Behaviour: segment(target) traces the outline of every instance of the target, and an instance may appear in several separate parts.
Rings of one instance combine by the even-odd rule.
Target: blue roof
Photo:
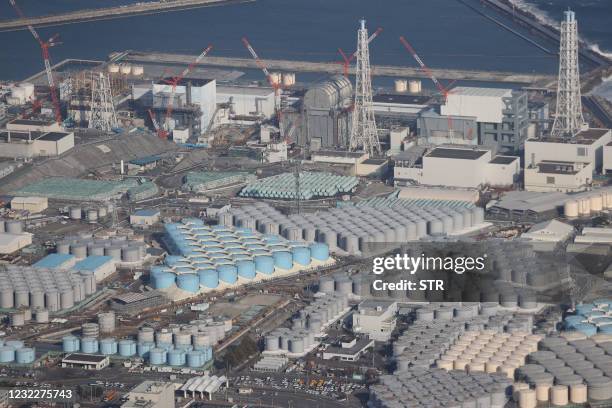
[[[112,257],[108,256],[90,256],[75,264],[74,269],[78,271],[94,271],[101,266],[106,264],[109,262],[114,262]]]
[[[155,155],[153,156],[148,156],[136,159],[129,161],[130,164],[139,165],[145,165],[159,161],[162,157]]]
[[[60,267],[67,262],[74,258],[74,256],[69,254],[61,254],[53,253],[46,256],[34,264],[33,263],[33,267],[38,268],[56,268]]]
[[[139,216],[153,216],[161,214],[159,213],[161,212],[157,209],[142,209],[134,212],[134,215]]]

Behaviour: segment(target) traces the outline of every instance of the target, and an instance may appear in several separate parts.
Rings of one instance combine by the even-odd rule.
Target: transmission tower
[[[92,91],[91,102],[91,117],[89,121],[89,128],[97,129],[106,131],[110,131],[118,126],[118,124],[112,97],[109,77],[102,72],[93,72],[92,75],[91,87]]]
[[[579,67],[579,59],[577,22],[573,11],[569,10],[565,12],[565,20],[561,23],[560,32],[559,72],[557,94],[556,114],[551,133],[553,137],[572,137],[583,127],[584,119],[582,113]]]
[[[356,150],[360,148],[371,155],[382,152],[381,151],[373,109],[371,77],[369,54],[368,32],[365,23],[365,19],[360,20],[360,28],[358,31],[358,39],[356,55],[356,66],[355,77],[356,77],[354,110],[352,117],[352,123],[350,135],[350,150]]]

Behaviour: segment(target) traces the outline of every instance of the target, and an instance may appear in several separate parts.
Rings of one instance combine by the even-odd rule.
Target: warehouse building
[[[407,162],[397,160],[394,170],[394,178],[396,183],[414,182],[426,185],[471,188],[478,188],[486,185],[504,187],[512,186],[516,182],[520,172],[520,161],[518,157],[512,156],[492,156],[491,150],[485,149],[468,148],[455,146],[448,146],[444,147],[436,147],[424,155],[421,159],[414,162],[408,162],[408,167],[403,167]]]
[[[524,187],[526,191],[547,192],[574,192],[585,191],[591,186],[593,178],[593,163],[579,162],[573,162],[557,160],[543,160],[532,166],[526,167],[524,171]]]
[[[150,226],[160,221],[161,214],[159,209],[142,209],[137,211],[130,215],[130,224],[134,226],[138,226],[143,227]]]
[[[18,210],[23,210],[28,211],[31,213],[40,213],[48,208],[48,199],[45,197],[31,197],[14,197],[11,201],[11,209]]]
[[[365,334],[371,339],[384,342],[389,340],[393,331],[396,327],[398,306],[396,301],[382,300],[364,300],[358,306],[357,310],[352,316],[352,326],[355,333]]]
[[[4,130],[0,130],[0,157],[15,158],[27,158],[51,156],[58,156],[68,151],[74,147],[74,133],[58,131],[50,132],[28,131]]]
[[[6,129],[10,131],[25,132],[60,132],[64,130],[61,125],[53,120],[39,119],[27,119],[19,118],[9,121],[6,125]]]
[[[71,353],[62,358],[62,367],[77,368],[88,370],[100,370],[110,365],[110,357],[103,355],[92,354],[78,353]]]
[[[141,312],[157,306],[162,305],[168,301],[160,292],[154,291],[143,293],[137,293],[131,292],[116,296],[111,299],[111,308],[120,313],[124,313],[132,315],[141,313]]]
[[[68,269],[73,268],[77,261],[75,256],[68,254],[64,254],[52,253],[49,254],[32,265],[32,267],[36,268],[49,269]]]
[[[81,272],[87,271],[93,273],[97,282],[100,282],[116,272],[116,263],[111,256],[92,255],[78,262],[74,266],[74,270]]]
[[[28,184],[14,192],[15,195],[29,195],[54,199],[77,201],[107,201],[120,198],[129,188],[134,186],[137,182],[133,179],[127,179],[123,181],[116,181],[81,179],[66,177],[50,177]]]
[[[33,234],[25,232],[20,233],[16,233],[0,232],[0,254],[10,254],[15,252],[32,244],[32,240]]]
[[[207,191],[244,183],[253,182],[256,180],[256,176],[247,172],[219,172],[205,171],[201,172],[195,171],[191,171],[186,174],[183,179],[183,190],[194,192],[203,192]]]

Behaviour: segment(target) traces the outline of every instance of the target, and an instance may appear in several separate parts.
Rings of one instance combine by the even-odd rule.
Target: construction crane
[[[170,130],[170,122],[174,106],[174,98],[177,86],[194,67],[196,65],[202,61],[212,48],[211,44],[205,49],[203,50],[201,54],[178,75],[167,79],[163,79],[162,81],[171,86],[171,91],[167,106],[163,127],[158,130],[158,135],[164,139],[168,137]]]
[[[343,48],[338,48],[338,52],[341,54],[343,61],[341,61],[343,68],[343,75],[348,78],[349,72],[349,68],[352,61],[357,55],[357,51],[355,51],[349,58],[346,54],[342,49]],[[368,44],[372,42],[383,30],[380,26],[374,33],[369,36],[368,40]]]
[[[451,87],[452,83],[445,87],[439,81],[419,56],[409,42],[402,36],[399,37],[400,41],[418,63],[420,67],[427,75],[432,81],[442,96],[446,105],[448,99],[448,95],[452,92],[447,89]],[[449,138],[452,144],[454,134],[452,117],[448,114],[447,116],[449,132]]]
[[[258,55],[246,37],[242,37],[242,41],[244,45],[247,49],[258,66],[262,71],[266,77],[269,84],[274,90],[275,96],[275,108],[279,125],[280,123],[282,113],[281,113],[279,97],[282,85],[280,81],[274,79],[268,69],[266,64]]]
[[[43,41],[32,25],[28,25],[27,27],[30,32],[38,43],[41,49],[50,90],[52,100],[54,108],[55,119],[57,123],[62,123],[61,109],[59,99],[57,93],[57,88],[53,76],[50,61],[50,57],[49,48],[61,44],[57,39],[59,35],[56,34],[46,41]],[[20,18],[25,19],[26,17],[14,0],[8,0]]]

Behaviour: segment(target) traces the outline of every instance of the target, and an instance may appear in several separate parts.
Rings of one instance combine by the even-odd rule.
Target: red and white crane
[[[343,73],[345,77],[348,77],[350,64],[357,55],[357,51],[350,55],[350,57],[346,55],[346,53],[340,48],[338,48],[338,52],[341,54],[343,61],[341,61],[343,68]],[[376,31],[369,36],[368,40],[368,44],[372,42],[383,30],[380,26]]]
[[[162,81],[171,86],[171,91],[166,110],[163,128],[156,126],[157,121],[153,117],[152,112],[149,112],[150,115],[159,137],[166,139],[170,131],[170,122],[174,106],[174,99],[176,92],[176,87],[193,68],[204,59],[205,56],[209,53],[212,48],[211,44],[205,49],[203,50],[201,54],[178,75],[167,79],[163,79]]]
[[[49,48],[61,44],[57,39],[59,35],[56,34],[46,41],[43,41],[32,25],[28,25],[27,27],[30,32],[38,43],[41,49],[43,58],[52,101],[53,102],[55,118],[56,122],[61,124],[62,120],[60,102],[57,93],[57,87],[54,79],[50,62],[50,57]],[[26,18],[22,11],[16,3],[15,0],[8,0],[21,19],[25,19]]]
[[[448,100],[448,95],[452,92],[448,90],[454,81],[446,87],[443,86],[433,73],[427,66],[419,56],[409,42],[402,36],[399,37],[400,41],[418,63],[421,69],[425,72],[435,85],[444,99],[444,103],[446,104]],[[449,133],[449,138],[452,144],[453,134],[454,133],[453,126],[453,121],[451,116],[447,114]]]

